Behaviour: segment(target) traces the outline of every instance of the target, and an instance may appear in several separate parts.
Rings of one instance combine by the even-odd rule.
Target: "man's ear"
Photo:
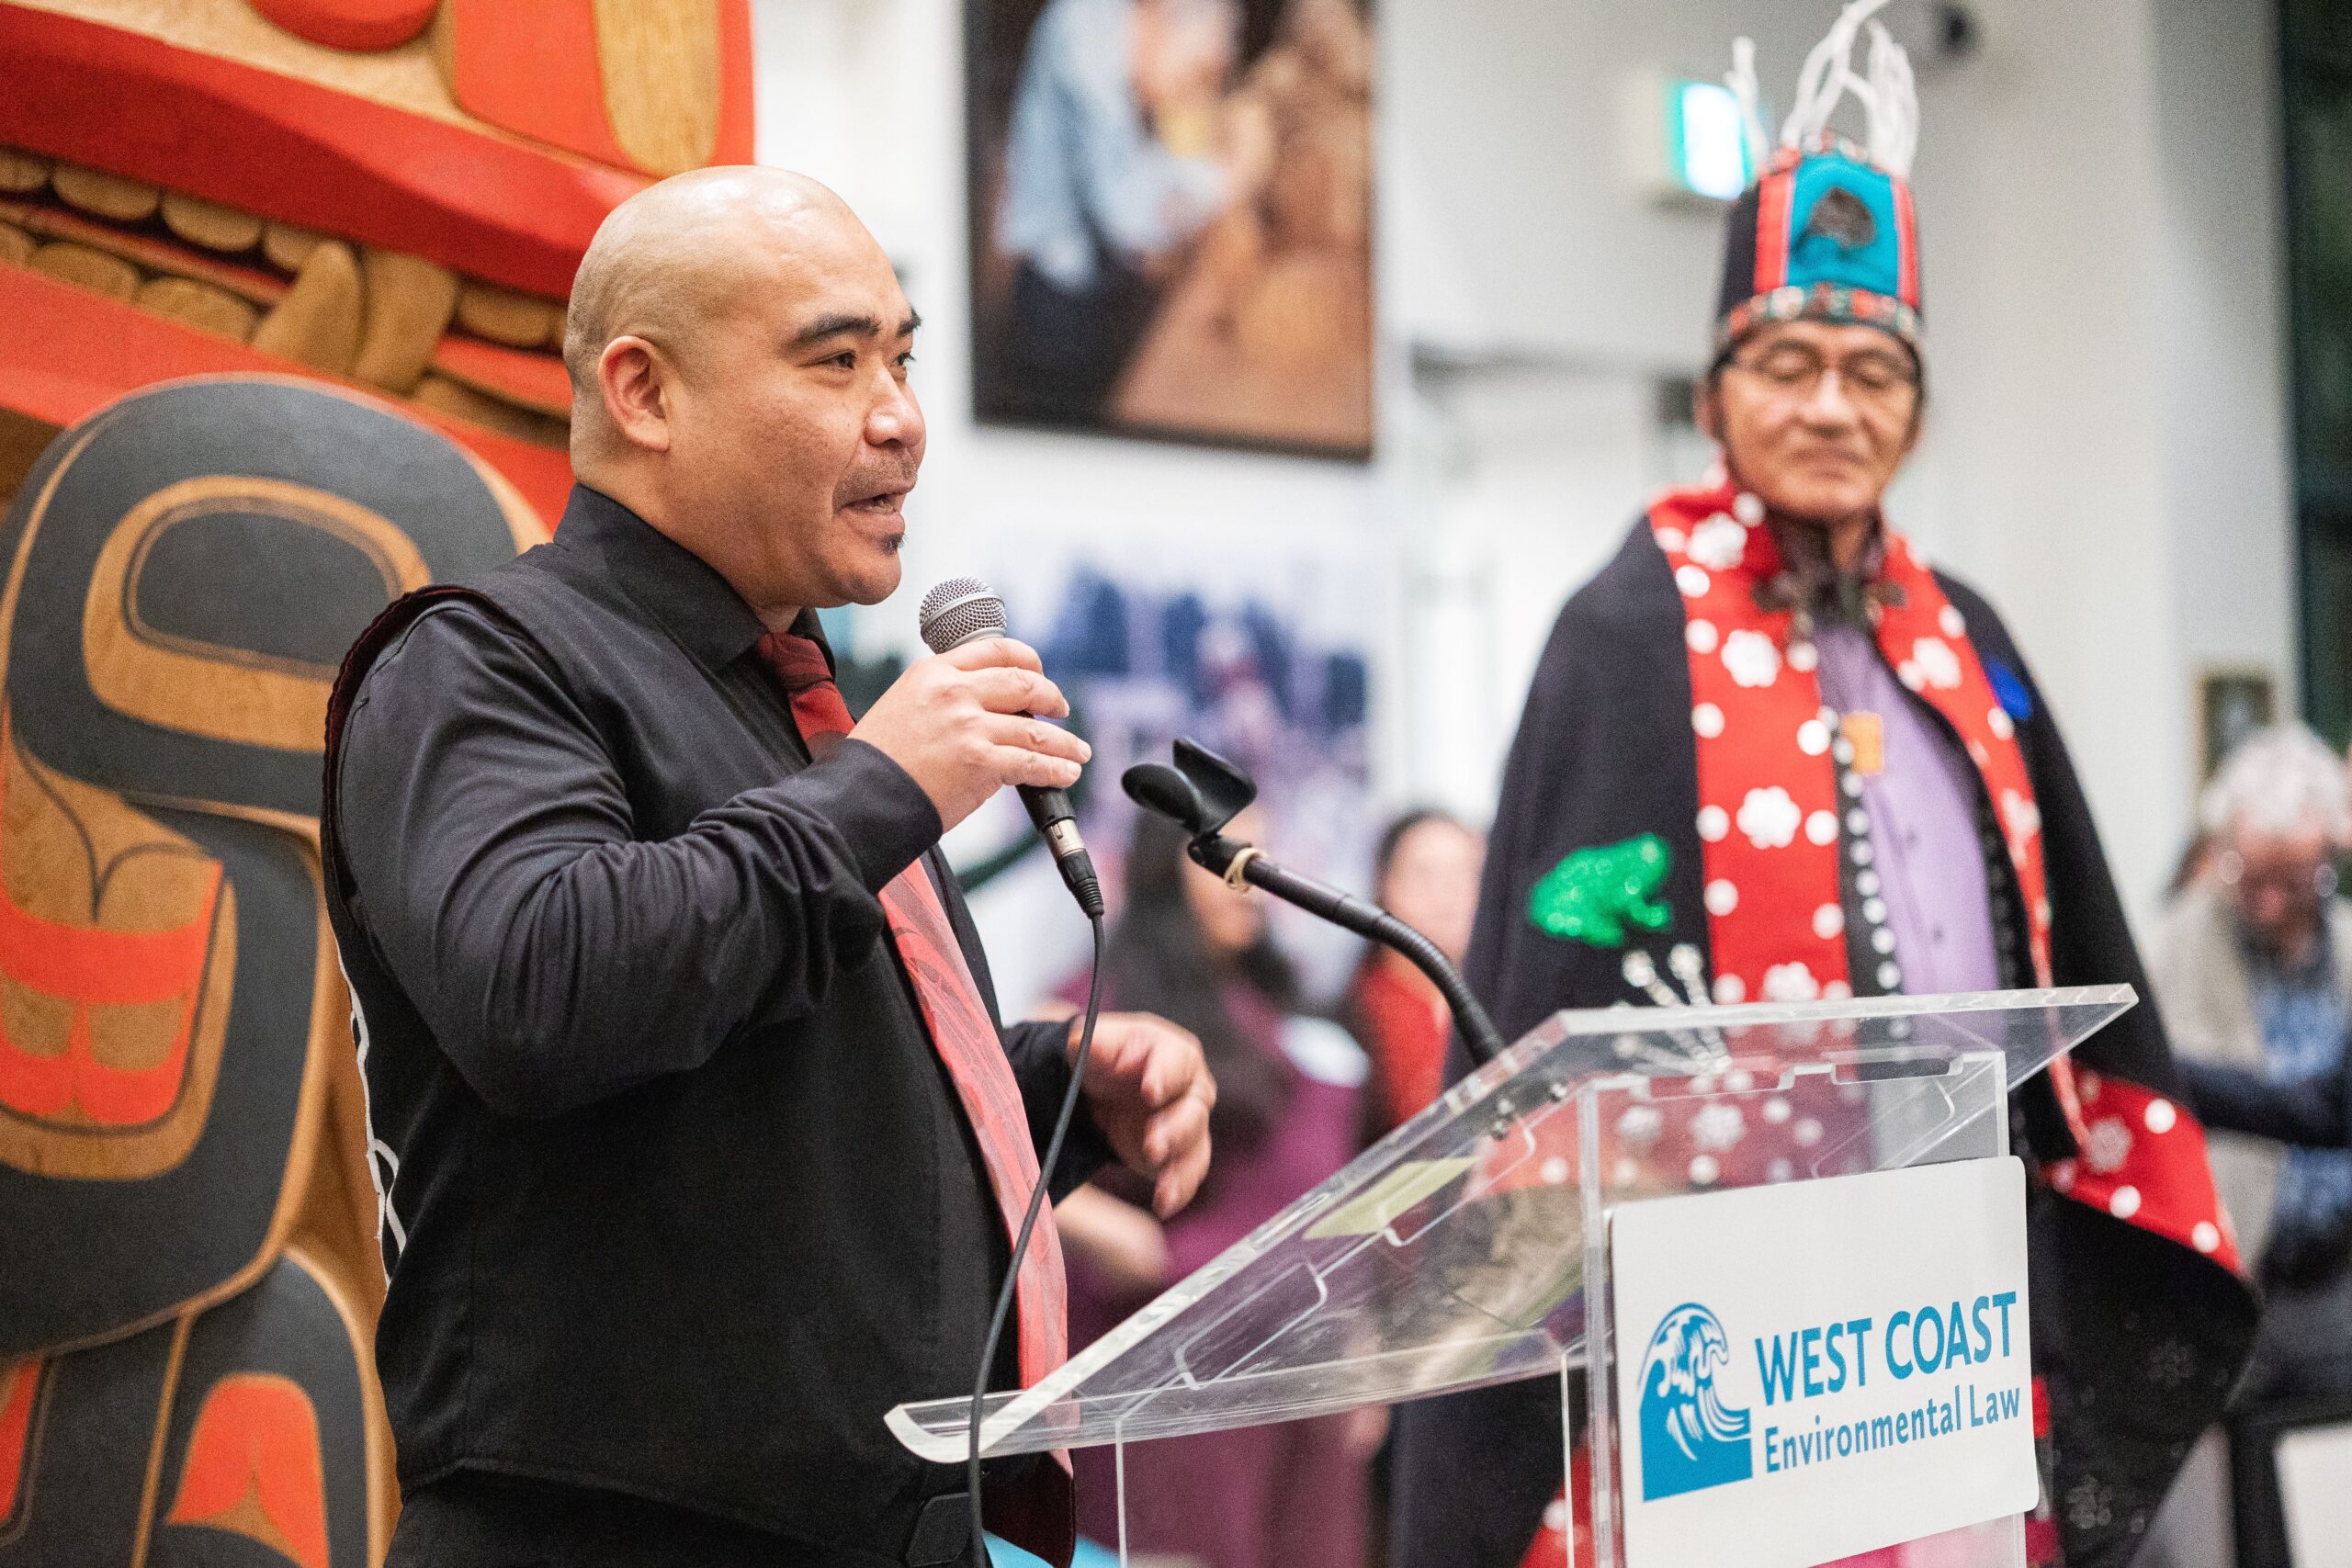
[[[598,360],[598,382],[607,420],[625,441],[645,450],[665,452],[671,448],[671,391],[675,370],[657,346],[643,338],[625,335],[610,341]]]
[[[1916,403],[1902,450],[1902,457],[1906,459],[1915,453],[1923,435],[1926,417],[1925,400],[1923,397]]]

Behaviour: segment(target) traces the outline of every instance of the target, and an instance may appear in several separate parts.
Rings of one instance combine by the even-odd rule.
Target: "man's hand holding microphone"
[[[1063,790],[1074,784],[1091,752],[1085,740],[1046,720],[1067,717],[1069,708],[1061,692],[1044,673],[1039,655],[1025,644],[999,636],[925,657],[910,665],[851,730],[851,738],[867,742],[895,761],[934,804],[944,828],[955,828],[1004,785]]]
[[[1017,786],[1068,876],[1070,857],[1083,864],[1086,884],[1093,879],[1061,793],[1076,784],[1092,751],[1084,740],[1050,721],[1068,717],[1070,706],[1032,648],[1002,634],[1001,604],[977,582],[959,579],[927,599],[924,635],[940,650],[917,660],[876,701],[850,733],[892,758],[923,790],[947,829],[961,823],[1003,786]],[[1206,1172],[1210,1156],[1208,1116],[1216,1090],[1194,1035],[1149,1013],[1107,1013],[1102,1018],[1083,1090],[1093,1117],[1123,1163],[1154,1183],[1154,1210],[1164,1219],[1188,1204]],[[955,623],[956,611],[977,606],[978,618],[966,634]],[[943,599],[943,592],[967,584],[970,592]]]

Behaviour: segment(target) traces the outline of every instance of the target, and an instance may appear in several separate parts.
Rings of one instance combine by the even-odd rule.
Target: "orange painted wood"
[[[749,0],[722,0],[719,8],[719,109],[717,136],[710,161],[713,164],[748,164],[754,161],[753,83]]]
[[[433,355],[433,367],[452,378],[545,413],[568,417],[571,394],[569,376],[561,361],[548,353],[512,348],[451,333],[443,337]]]
[[[184,1086],[204,966],[211,943],[219,870],[196,916],[173,930],[119,931],[53,921],[33,915],[0,888],[0,974],[28,988],[66,1001],[74,1009],[63,1052],[39,1055],[23,1047],[0,1026],[0,1107],[37,1119],[52,1119],[77,1106],[97,1126],[118,1128],[142,1126],[162,1118],[177,1100]],[[172,1003],[180,1003],[178,1026],[170,1045],[158,1060],[142,1068],[119,1068],[98,1059],[93,1051],[91,1007]]]
[[[36,1392],[42,1371],[41,1361],[36,1357],[0,1369],[0,1525],[5,1525],[15,1514],[29,1453],[29,1438]]]
[[[298,375],[312,380],[325,379],[290,364],[128,306],[97,298],[25,269],[0,266],[0,316],[12,329],[0,336],[0,404],[62,428],[138,388],[182,377],[234,372]],[[421,407],[390,403],[372,389],[334,382],[365,392],[457,440],[501,471],[552,526],[560,517],[571,483],[568,454],[508,438]]]
[[[646,183],[641,177],[171,45],[147,36],[24,6],[0,4],[0,143],[101,166],[280,220],[424,256],[453,270],[553,298],[566,295],[580,257],[605,213]],[[596,90],[593,50],[584,91]]]
[[[438,0],[251,0],[255,9],[277,26],[298,36],[329,47],[357,51],[374,51],[392,49],[416,36],[432,20]]]
[[[283,298],[290,284],[275,272],[226,261],[187,246],[114,226],[56,207],[0,197],[0,220],[47,239],[70,241],[130,260],[146,271],[207,282],[266,309]]]
[[[292,1380],[275,1374],[238,1373],[221,1379],[207,1392],[191,1430],[180,1481],[167,1521],[229,1529],[278,1549],[301,1568],[329,1568],[324,1468],[318,1417],[307,1393]]]
[[[618,145],[605,111],[592,0],[448,0],[454,70],[453,94],[461,108],[503,129],[622,168],[638,166]]]

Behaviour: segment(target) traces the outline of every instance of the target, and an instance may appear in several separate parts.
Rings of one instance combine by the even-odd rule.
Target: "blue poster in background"
[[[1371,833],[1371,662],[1340,606],[1363,604],[1364,593],[1349,570],[1306,556],[1210,571],[1182,558],[1119,563],[1081,555],[1049,571],[1005,570],[999,580],[1012,624],[1023,628],[1073,707],[1072,722],[1095,750],[1073,801],[1115,916],[1136,810],[1119,788],[1119,774],[1137,761],[1164,761],[1180,735],[1205,744],[1245,768],[1258,783],[1270,851],[1295,868],[1356,888],[1364,885]],[[1012,1016],[1065,982],[1085,960],[1083,926],[1060,918],[1065,898],[1021,810],[1001,798],[949,838],[948,848],[984,931],[1019,931],[1021,940],[989,944],[1001,1000]],[[1275,929],[1316,990],[1335,990],[1355,951],[1353,940],[1278,906]]]

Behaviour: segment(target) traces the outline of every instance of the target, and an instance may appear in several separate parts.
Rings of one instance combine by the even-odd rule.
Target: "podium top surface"
[[[2007,1093],[2135,1004],[2129,986],[1949,996],[1558,1012],[1364,1154],[1027,1391],[991,1395],[983,1409],[982,1451],[993,1455],[1169,1437],[1304,1417],[1560,1371],[1583,1354],[1587,1224],[1616,1201],[1900,1168],[1998,1152]],[[904,1446],[933,1462],[960,1462],[967,1453],[967,1395],[899,1406],[886,1419]]]

